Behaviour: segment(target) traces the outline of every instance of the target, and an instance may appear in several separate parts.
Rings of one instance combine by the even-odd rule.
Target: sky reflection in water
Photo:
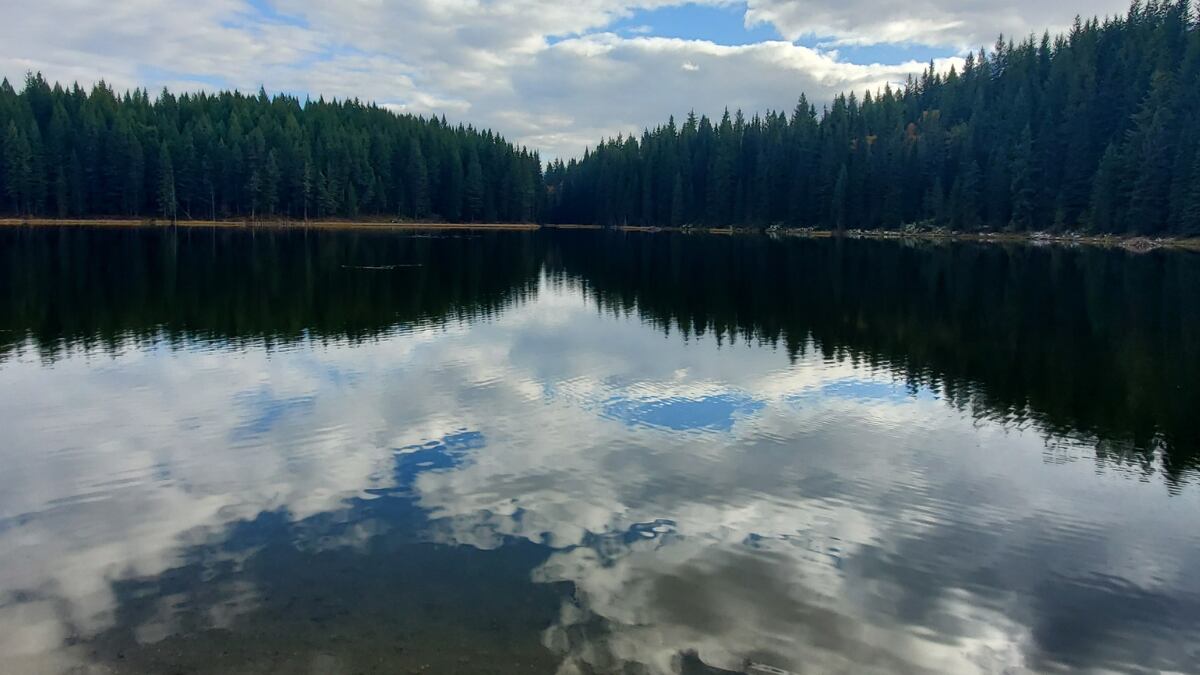
[[[652,673],[741,671],[752,661],[796,672],[1191,671],[1200,660],[1200,537],[1193,525],[1200,501],[1191,485],[1098,457],[1095,444],[953,406],[935,386],[909,385],[891,370],[829,357],[813,347],[792,359],[781,347],[665,333],[635,313],[600,311],[580,280],[541,274],[531,292],[491,314],[415,323],[362,340],[299,339],[279,347],[256,341],[182,339],[170,348],[145,342],[109,349],[75,346],[46,361],[31,344],[11,351],[0,365],[0,466],[0,659],[4,672],[60,672],[72,667],[160,672],[170,667],[199,672],[471,672]]]

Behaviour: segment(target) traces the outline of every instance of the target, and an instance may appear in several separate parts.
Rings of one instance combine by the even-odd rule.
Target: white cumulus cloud
[[[808,36],[832,39],[835,43],[866,45],[897,43],[913,43],[971,49],[990,44],[1001,34],[1018,38],[1046,30],[1061,31],[1069,27],[1076,15],[1086,17],[1122,14],[1130,4],[1124,0],[1093,0],[1089,2],[1038,2],[1034,0],[1014,0],[1006,2],[994,2],[990,0],[916,0],[900,3],[880,2],[876,0],[848,0],[837,2],[826,0],[747,0],[746,25],[771,24],[786,38],[793,40]]]

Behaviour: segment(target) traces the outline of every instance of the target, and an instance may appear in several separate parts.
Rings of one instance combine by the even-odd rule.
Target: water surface
[[[1200,411],[1200,256],[1184,253],[1130,254],[1102,249],[549,231],[477,234],[64,229],[0,230],[0,671],[7,673],[763,673],[759,664],[794,673],[1195,672],[1200,658],[1200,547],[1196,411]]]

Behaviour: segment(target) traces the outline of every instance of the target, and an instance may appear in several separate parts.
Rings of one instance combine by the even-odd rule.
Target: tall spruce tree
[[[157,197],[158,213],[164,220],[175,221],[177,217],[176,181],[172,158],[165,144],[160,149],[158,165],[159,171]]]
[[[425,218],[429,215],[430,206],[427,168],[419,141],[414,138],[409,143],[408,161],[406,170],[407,176],[407,188],[406,192],[411,210],[410,215],[414,218],[420,219]]]
[[[470,222],[475,222],[484,215],[484,197],[485,189],[482,164],[477,152],[472,148],[469,155],[464,187],[464,218]]]

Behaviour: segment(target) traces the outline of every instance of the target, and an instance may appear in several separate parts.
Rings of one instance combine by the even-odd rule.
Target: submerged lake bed
[[[578,231],[309,232],[304,230],[24,228],[0,230],[0,672],[8,673],[756,673],[792,673],[1195,672],[1200,659],[1200,498],[1196,486],[1200,456],[1200,255],[1180,250],[1137,255],[1102,248]]]

